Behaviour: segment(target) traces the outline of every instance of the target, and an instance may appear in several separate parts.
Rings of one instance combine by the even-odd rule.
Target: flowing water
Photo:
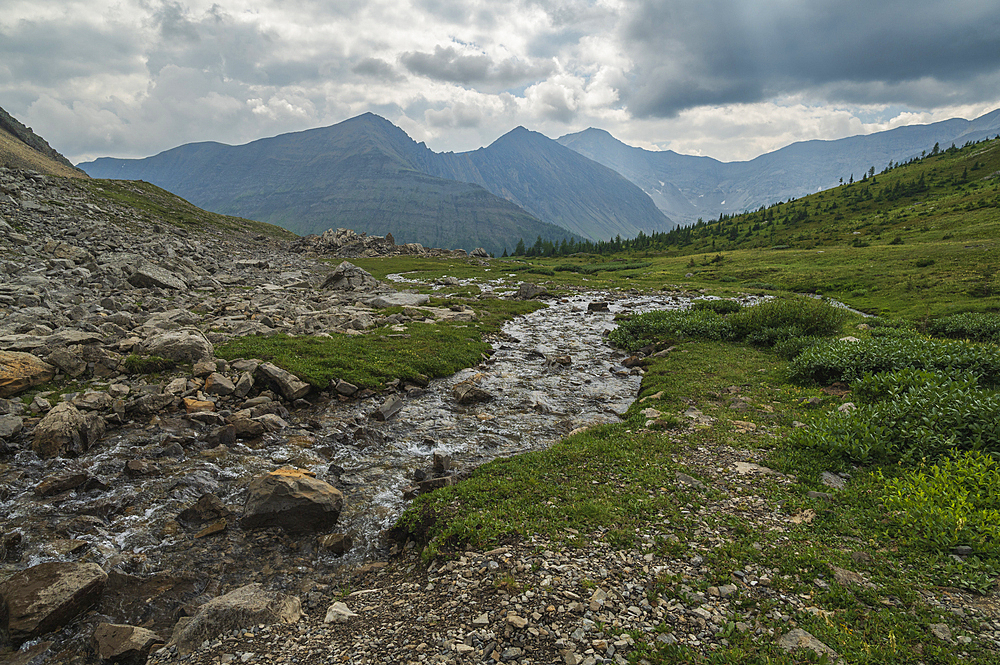
[[[618,420],[637,395],[641,376],[621,365],[622,355],[603,340],[618,312],[685,307],[689,301],[678,296],[593,293],[568,298],[508,323],[494,343],[494,354],[480,365],[404,394],[402,409],[385,423],[370,418],[385,396],[365,400],[331,401],[292,415],[292,428],[226,449],[213,448],[204,439],[207,430],[178,415],[155,417],[148,423],[115,432],[84,456],[73,460],[41,460],[25,449],[3,464],[4,485],[0,485],[0,536],[22,535],[16,553],[0,563],[0,577],[31,564],[49,560],[92,561],[136,575],[185,571],[210,579],[197,590],[261,581],[294,588],[300,578],[378,555],[381,534],[405,509],[404,490],[412,484],[414,470],[432,467],[434,454],[450,456],[454,470],[464,472],[498,457],[548,447],[577,428]],[[342,489],[348,501],[336,530],[352,535],[355,548],[342,560],[317,547],[315,538],[285,536],[271,531],[245,532],[236,526],[250,479],[284,464],[308,469]],[[195,528],[178,522],[177,515],[206,492],[214,494],[233,510],[228,527],[218,534],[194,539]],[[34,490],[43,479],[76,470],[92,478],[85,485],[50,496],[38,496]],[[489,401],[462,406],[453,396],[453,385],[470,380],[493,398]],[[126,461],[148,459],[159,471],[135,478],[122,472]],[[587,311],[591,302],[608,302],[607,311]]]

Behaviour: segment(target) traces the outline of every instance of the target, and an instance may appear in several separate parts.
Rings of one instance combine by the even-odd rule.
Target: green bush
[[[710,310],[722,315],[732,314],[741,310],[743,306],[735,300],[719,299],[716,300],[699,300],[694,302],[691,307],[692,310]]]
[[[927,332],[933,336],[982,342],[1000,343],[1000,314],[990,313],[961,313],[932,320],[926,327]]]
[[[799,355],[805,350],[823,341],[823,338],[811,336],[793,336],[783,338],[774,342],[773,349],[776,355],[786,360],[791,360]]]
[[[812,383],[827,385],[836,381],[855,382],[865,375],[907,368],[931,370],[946,370],[952,373],[965,372],[977,378],[981,385],[991,387],[1000,384],[1000,357],[995,346],[975,344],[960,341],[927,339],[920,337],[906,337],[896,338],[868,338],[857,342],[835,341],[818,345],[806,350],[789,364],[789,377],[791,381],[804,385]]]
[[[863,398],[869,402],[850,412],[831,415],[827,420],[806,430],[796,430],[791,436],[792,445],[819,448],[836,457],[860,463],[915,463],[925,459],[937,459],[953,449],[1000,453],[1000,395],[992,391],[983,391],[971,378],[953,379],[944,374],[918,373],[911,370],[884,377],[867,377],[861,382]]]
[[[852,385],[853,398],[857,403],[872,404],[885,400],[894,400],[906,393],[919,387],[931,384],[938,384],[951,380],[943,373],[939,371],[932,371],[910,368],[905,368],[897,371],[866,375]],[[979,389],[978,382],[973,378],[957,379],[955,382],[966,384],[971,389]]]
[[[783,299],[767,301],[750,307],[742,308],[726,316],[720,315],[716,308],[731,309],[732,305],[713,305],[707,304],[732,301],[700,301],[706,303],[687,310],[656,311],[635,316],[622,323],[609,337],[616,346],[630,350],[635,350],[652,343],[672,339],[696,339],[721,341],[742,341],[759,346],[770,347],[783,342],[787,351],[797,343],[786,341],[801,337],[811,338],[833,334],[841,329],[849,313],[821,301],[808,299]]]
[[[632,351],[660,341],[689,339],[724,340],[730,337],[730,326],[725,318],[711,310],[660,310],[637,315],[620,323],[619,327],[609,333],[609,341],[617,347]]]
[[[883,491],[882,501],[892,518],[898,536],[908,543],[946,554],[957,545],[970,545],[977,553],[993,556],[1000,554],[1000,494],[995,490],[1000,484],[1000,465],[990,456],[978,451],[968,451],[943,458],[928,468],[923,465],[899,478],[886,481]]]
[[[786,298],[768,300],[753,306],[744,308],[729,318],[736,339],[752,341],[753,337],[764,340],[773,340],[782,339],[790,335],[826,336],[838,333],[842,328],[849,314],[845,309],[832,306],[824,301],[807,298]],[[781,334],[773,333],[768,331],[785,331]]]

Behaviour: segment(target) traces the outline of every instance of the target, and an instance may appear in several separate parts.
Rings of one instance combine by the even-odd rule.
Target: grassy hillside
[[[280,227],[265,223],[208,212],[163,189],[142,181],[126,181],[90,179],[80,181],[79,185],[87,189],[98,205],[109,205],[126,209],[131,213],[154,223],[163,223],[195,232],[211,231],[245,233],[263,236],[278,240],[293,240],[297,235]]]
[[[530,259],[560,270],[602,262],[650,260],[649,268],[618,275],[618,284],[711,286],[737,290],[795,291],[829,296],[867,312],[923,317],[958,311],[997,311],[1000,292],[1000,156],[1000,139],[929,152],[924,158],[861,176],[860,180],[796,200],[663,233],[608,243],[536,246]]]

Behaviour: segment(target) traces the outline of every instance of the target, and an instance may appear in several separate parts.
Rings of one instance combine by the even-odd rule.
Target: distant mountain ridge
[[[677,223],[690,224],[700,218],[707,220],[718,218],[720,214],[735,214],[836,186],[841,180],[858,179],[873,166],[879,173],[891,162],[905,162],[938,143],[942,149],[995,136],[1000,132],[1000,113],[999,109],[973,120],[953,119],[926,125],[912,125],[881,132],[830,141],[814,140],[795,143],[745,162],[724,162],[706,157],[682,155],[672,151],[650,151],[626,145],[604,130],[593,128],[560,137],[557,142],[618,172],[645,191],[661,210]]]
[[[199,206],[217,212],[269,222],[301,234],[320,233],[329,228],[343,227],[379,235],[391,233],[398,242],[417,242],[436,247],[482,247],[494,253],[513,248],[518,240],[600,238],[667,230],[674,226],[640,189],[613,170],[596,163],[542,135],[518,128],[487,147],[470,153],[435,153],[384,118],[368,113],[335,125],[263,139],[240,146],[206,143],[187,144],[145,159],[131,160],[104,158],[80,165],[91,177],[145,180],[180,195]]]

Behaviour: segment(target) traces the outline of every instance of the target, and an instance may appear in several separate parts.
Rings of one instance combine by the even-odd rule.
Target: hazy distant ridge
[[[942,149],[995,136],[1000,132],[1000,109],[973,120],[953,119],[927,125],[914,125],[872,134],[829,141],[815,140],[795,143],[749,161],[725,163],[711,158],[682,155],[672,151],[650,151],[626,145],[604,130],[590,129],[558,138],[558,142],[616,171],[643,189],[666,215],[678,223],[690,223],[701,217],[708,221],[724,214],[738,213],[836,186],[841,179],[860,178],[873,165],[878,173],[890,162],[904,162],[939,143]]]
[[[484,149],[462,154],[439,154],[412,140],[404,131],[377,115],[365,114],[333,126],[277,136],[238,146],[209,143],[187,144],[143,160],[102,159],[79,165],[93,177],[146,180],[169,190],[208,210],[274,223],[301,234],[318,233],[328,228],[345,227],[380,235],[391,232],[398,242],[420,242],[429,246],[472,248],[478,245],[495,252],[513,248],[519,239],[606,238],[670,229],[673,225],[641,190],[619,174],[539,134],[518,128]]]

